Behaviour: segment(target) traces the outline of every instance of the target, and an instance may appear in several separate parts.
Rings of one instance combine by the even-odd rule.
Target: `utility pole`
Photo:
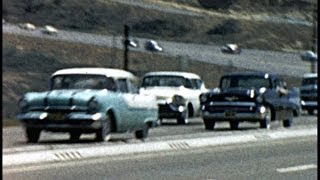
[[[313,20],[314,20],[313,24],[313,28],[312,43],[312,50],[316,56],[317,54],[317,2],[315,2],[313,10]],[[316,60],[312,60],[311,63],[311,71],[312,73],[316,73],[317,71],[317,58]]]
[[[130,27],[127,25],[125,25],[124,28],[124,34],[125,38],[124,43],[124,65],[123,69],[126,70],[128,70],[128,55],[129,47],[128,49],[129,43],[129,35]]]

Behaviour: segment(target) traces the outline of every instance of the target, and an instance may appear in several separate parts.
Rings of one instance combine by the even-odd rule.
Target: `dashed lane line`
[[[313,164],[308,164],[306,165],[293,166],[291,167],[281,168],[275,169],[280,173],[287,173],[291,172],[302,171],[312,169],[317,169],[317,165]]]
[[[238,135],[218,136],[212,137],[174,140],[154,142],[147,142],[143,143],[105,146],[76,148],[66,149],[47,150],[32,152],[23,152],[11,154],[3,154],[3,167],[44,162],[56,162],[76,160],[105,156],[113,156],[115,155],[153,152],[162,151],[184,151],[193,148],[197,148],[209,146],[213,146],[244,143],[252,142],[256,142],[259,140],[267,140],[298,137],[309,136],[317,136],[317,128],[310,128],[312,129],[292,130],[283,130],[280,132],[268,132],[263,135],[264,136],[251,134],[243,135]]]

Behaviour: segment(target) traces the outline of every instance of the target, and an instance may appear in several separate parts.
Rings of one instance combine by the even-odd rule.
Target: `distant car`
[[[224,53],[235,54],[240,54],[241,52],[241,51],[240,47],[236,44],[227,44],[221,47],[221,51]]]
[[[135,85],[137,78],[129,72],[120,69],[98,68],[72,68],[70,69],[63,69],[54,73],[51,78],[51,90],[43,92],[30,92],[25,94],[19,102],[20,112],[16,117],[21,120],[25,128],[28,142],[38,142],[41,131],[62,132],[68,132],[70,135],[70,140],[79,140],[82,133],[96,133],[96,141],[104,141],[111,131],[121,133],[134,131],[136,138],[143,139],[147,137],[149,128],[156,125],[158,117],[158,109],[156,100],[154,96],[144,95],[138,94],[138,89]]]
[[[261,128],[270,128],[270,122],[276,120],[282,120],[284,127],[291,127],[296,108],[295,104],[289,100],[288,93],[285,83],[279,76],[262,72],[241,72],[239,73],[232,73],[223,75],[220,80],[219,88],[200,95],[202,115],[205,127],[204,129],[213,130],[216,122],[224,121],[229,122],[231,129],[237,129],[240,122],[259,122]]]
[[[157,42],[153,40],[148,40],[145,45],[145,47],[147,50],[154,51],[163,51],[163,48],[159,46]]]
[[[301,105],[303,110],[307,110],[308,114],[313,115],[315,110],[317,110],[317,95],[318,97],[317,88],[317,73],[308,73],[303,76],[303,78],[300,89]]]
[[[303,61],[307,61],[312,62],[313,61],[317,61],[317,53],[316,55],[313,51],[307,50],[309,51],[305,51],[302,55],[301,53],[301,58]]]
[[[140,94],[152,95],[156,96],[159,107],[159,114],[160,124],[163,118],[173,119],[172,118],[176,119],[178,124],[184,124],[188,123],[188,118],[200,116],[200,106],[199,95],[207,90],[203,81],[197,74],[184,72],[159,71],[161,72],[152,72],[148,73],[143,76],[142,83],[140,87]]]
[[[58,30],[52,26],[51,25],[47,25],[43,27],[45,28],[42,30],[43,33],[53,35],[53,34],[57,34],[58,32]]]
[[[34,25],[30,23],[20,23],[19,26],[20,28],[33,31],[34,30],[36,29],[35,25]]]
[[[128,45],[135,48],[138,47],[138,43],[137,42],[133,40],[129,40],[129,41]]]

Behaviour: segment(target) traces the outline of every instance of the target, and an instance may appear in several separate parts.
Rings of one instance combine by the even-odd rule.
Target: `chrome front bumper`
[[[159,118],[177,118],[184,114],[185,112],[186,114],[186,107],[182,105],[178,106],[176,106],[169,104],[159,104],[159,113],[158,111]]]
[[[257,113],[259,112],[253,113],[236,113],[233,115],[226,115],[226,113],[211,113],[204,111],[206,112],[202,112],[202,117],[205,118],[209,119],[213,119],[217,121],[226,121],[233,120],[256,121],[260,121],[266,118],[267,114],[265,113]]]
[[[92,114],[86,114],[82,112],[61,113],[55,113],[36,111],[38,112],[32,112],[22,113],[18,115],[17,116],[18,119],[22,121],[23,124],[27,127],[39,128],[44,129],[51,130],[55,130],[60,131],[58,130],[83,129],[99,129],[101,126],[103,120],[106,120],[106,116],[100,113]]]

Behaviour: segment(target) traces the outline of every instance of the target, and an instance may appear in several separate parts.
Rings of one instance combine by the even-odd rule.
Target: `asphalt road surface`
[[[102,146],[108,145],[123,144],[141,143],[140,140],[135,139],[134,134],[130,132],[123,134],[112,134],[110,141],[102,142],[94,142],[94,134],[83,134],[79,142],[71,143],[69,141],[69,133],[58,133],[42,132],[39,143],[35,144],[30,144],[26,143],[25,132],[21,125],[17,127],[3,128],[3,135],[2,140],[4,153],[15,151],[20,148],[23,150],[30,149],[28,150],[51,149],[55,149],[75,147],[89,147],[93,145]],[[214,131],[208,131],[204,129],[204,126],[201,118],[191,118],[189,124],[183,125],[177,125],[175,120],[165,119],[162,126],[150,129],[148,139],[146,139],[147,142],[160,141],[187,138],[210,137],[219,136],[249,134],[264,132],[269,130],[261,129],[259,127],[259,123],[248,123],[244,122],[239,124],[239,130],[230,130],[229,123],[225,122],[217,123]],[[311,116],[303,113],[300,117],[294,118],[293,126],[289,129],[297,129],[312,128],[317,126],[317,116]],[[270,131],[281,131],[285,129],[280,121],[272,121]]]
[[[127,155],[108,157],[102,157],[94,159],[47,164],[41,164],[3,169],[3,179],[23,179],[27,180],[40,179],[52,180],[59,179],[152,179],[197,179],[201,180],[222,179],[228,180],[229,179],[272,179],[286,179],[290,180],[301,179],[306,179],[310,180],[317,179],[317,136],[307,137],[287,140],[287,139],[269,142],[258,142],[247,144],[211,147],[168,152],[162,152],[134,155]]]

